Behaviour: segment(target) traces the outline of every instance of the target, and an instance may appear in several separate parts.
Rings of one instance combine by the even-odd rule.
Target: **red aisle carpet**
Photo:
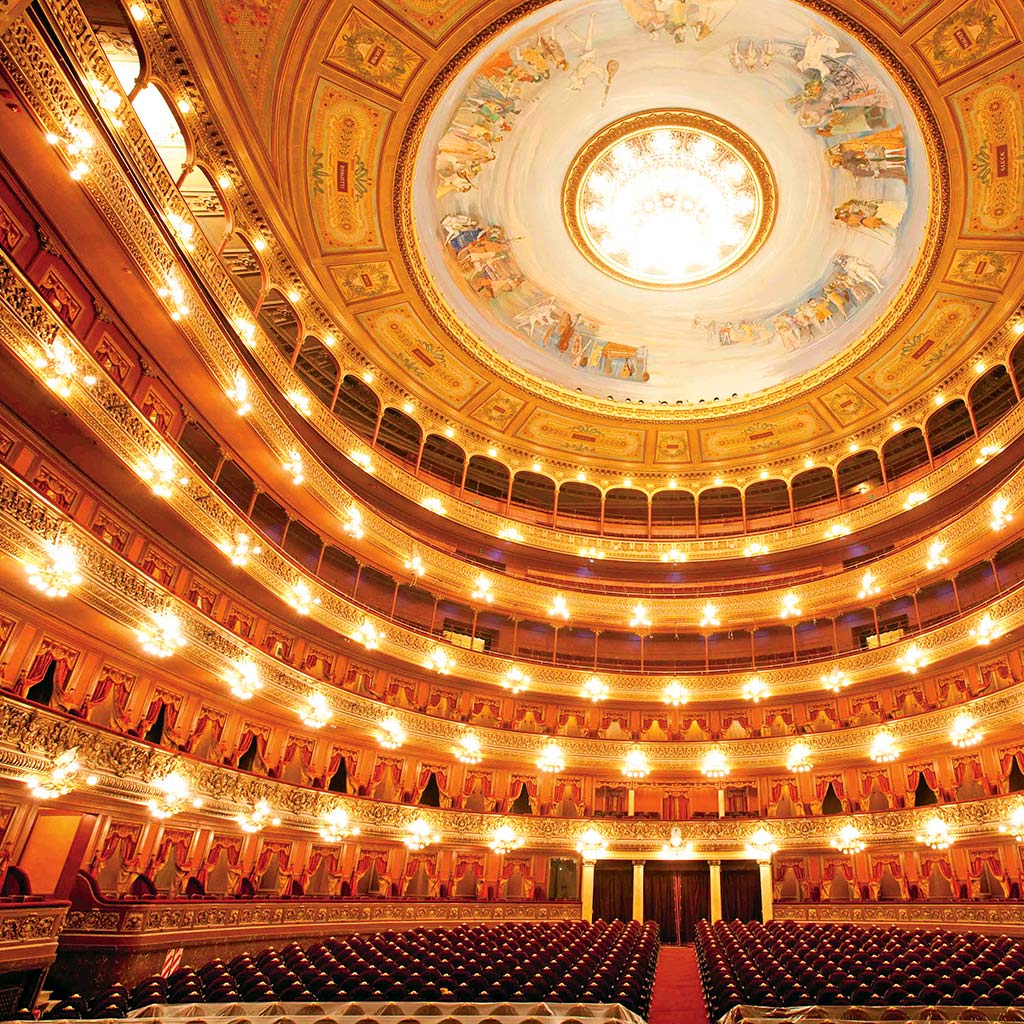
[[[693,945],[683,946],[661,946],[655,978],[649,1015],[649,1024],[709,1024],[700,981],[695,951]]]

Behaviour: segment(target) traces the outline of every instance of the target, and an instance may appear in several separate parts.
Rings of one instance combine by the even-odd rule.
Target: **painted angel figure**
[[[882,291],[883,284],[872,266],[858,257],[847,254],[841,254],[835,257],[834,262],[843,269],[850,279],[857,283],[865,283],[877,291]]]
[[[595,78],[603,84],[607,84],[605,73],[598,65],[596,53],[593,42],[594,16],[593,11],[589,16],[587,32],[585,39],[579,36],[571,26],[566,26],[566,31],[575,42],[581,47],[576,61],[571,68],[569,81],[570,87],[575,91],[582,90],[590,78]]]
[[[824,58],[828,57],[837,60],[842,57],[850,56],[850,52],[842,51],[839,40],[815,28],[811,30],[804,48],[804,54],[797,64],[798,69],[804,72],[816,71],[822,80],[829,75],[831,68]]]

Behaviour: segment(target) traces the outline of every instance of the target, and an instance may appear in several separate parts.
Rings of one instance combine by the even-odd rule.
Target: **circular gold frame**
[[[767,239],[774,225],[777,207],[777,187],[771,168],[759,147],[735,125],[705,112],[684,108],[659,108],[628,115],[604,127],[589,139],[571,161],[562,186],[562,216],[569,236],[580,253],[594,266],[607,275],[634,286],[658,290],[688,290],[718,280],[734,272],[756,254]],[[660,128],[693,131],[709,136],[733,152],[749,170],[754,183],[757,202],[753,234],[730,262],[701,278],[678,282],[655,282],[631,275],[613,266],[601,255],[584,222],[581,206],[585,183],[591,170],[611,147],[627,139]]]

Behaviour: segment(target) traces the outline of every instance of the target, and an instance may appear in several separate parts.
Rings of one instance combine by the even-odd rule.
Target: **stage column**
[[[710,920],[712,924],[722,919],[722,890],[721,885],[722,879],[721,862],[717,860],[709,860],[710,886]]]
[[[633,861],[632,915],[633,919],[642,923],[644,912],[644,860]]]
[[[591,860],[582,860],[581,890],[582,916],[583,921],[591,922],[593,918],[595,870],[595,862]]]
[[[762,860],[758,862],[760,877],[762,920],[766,923],[773,919],[773,886],[771,864],[771,860]]]

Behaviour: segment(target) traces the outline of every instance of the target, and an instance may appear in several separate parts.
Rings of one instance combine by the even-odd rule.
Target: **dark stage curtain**
[[[760,871],[757,864],[724,861],[722,865],[722,916],[725,921],[761,921]]]
[[[710,917],[710,879],[707,865],[703,863],[681,865],[652,862],[645,863],[644,882],[644,919],[658,922],[662,942],[668,944],[680,944],[694,941],[698,921]]]
[[[632,919],[632,903],[633,869],[631,861],[598,861],[595,866],[593,916],[595,920],[602,919],[608,922],[617,919],[627,922]]]

